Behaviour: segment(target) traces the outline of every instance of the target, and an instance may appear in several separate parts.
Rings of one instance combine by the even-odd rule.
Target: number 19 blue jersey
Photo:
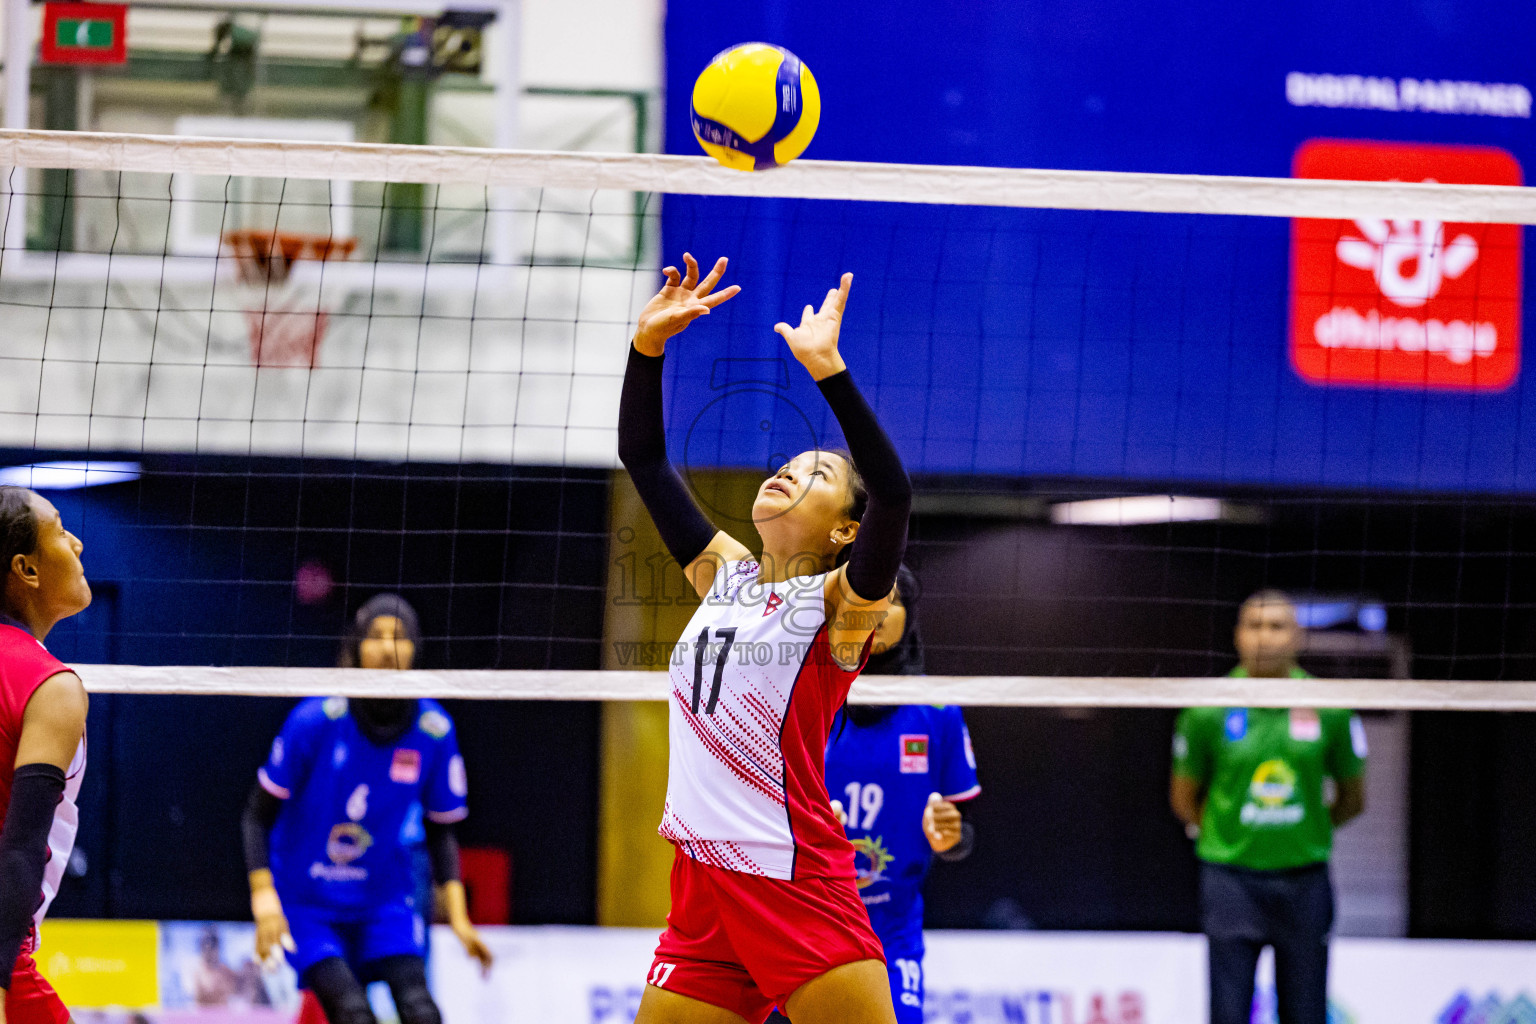
[[[856,851],[857,884],[875,930],[890,957],[912,954],[921,957],[923,912],[922,885],[933,855],[922,827],[923,812],[931,792],[955,802],[971,799],[980,793],[970,738],[959,707],[902,706],[873,725],[861,727],[842,714],[833,726],[826,753],[826,783],[831,798],[841,801],[847,814],[846,832]]]

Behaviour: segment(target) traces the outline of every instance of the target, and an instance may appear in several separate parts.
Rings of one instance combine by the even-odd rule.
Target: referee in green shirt
[[[1202,927],[1208,939],[1210,1024],[1248,1024],[1251,1018],[1256,965],[1263,946],[1274,947],[1279,1024],[1327,1024],[1328,938],[1335,910],[1328,866],[1334,828],[1358,815],[1364,808],[1365,735],[1358,715],[1344,710],[1245,708],[1190,708],[1180,713],[1175,730],[1170,798],[1173,810],[1197,839]],[[1295,662],[1301,634],[1293,602],[1279,590],[1255,593],[1241,607],[1234,640],[1241,663],[1231,676],[1276,679],[1276,696],[1283,695],[1284,680],[1308,676]],[[1332,777],[1337,795],[1330,806],[1325,800],[1324,785]]]

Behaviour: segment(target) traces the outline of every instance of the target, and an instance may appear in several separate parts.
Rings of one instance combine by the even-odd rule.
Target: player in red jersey
[[[66,1024],[71,1015],[32,960],[37,946],[37,927],[56,893],[74,843],[78,819],[76,800],[84,770],[87,697],[80,679],[42,646],[54,624],[85,609],[92,599],[80,560],[82,543],[64,528],[59,512],[40,495],[19,487],[0,486],[0,660],[0,876],[0,988],[5,989],[0,1024]]]
[[[666,284],[642,311],[629,358],[619,414],[619,453],[669,550],[703,600],[673,652],[670,679],[668,795],[660,833],[676,845],[668,920],[647,979],[636,1024],[758,1024],[779,1004],[797,1024],[896,1024],[883,955],[856,890],[853,849],[832,812],[822,769],[830,723],[867,658],[871,636],[888,609],[905,543],[912,487],[896,451],[853,382],[837,346],[852,274],[827,294],[819,312],[806,305],[799,326],[775,325],[791,352],[812,376],[843,429],[851,456],[815,449],[790,459],[760,486],[751,514],[764,546],[758,557],[705,518],[667,459],[662,422],[661,367],[665,342],[740,290],[734,286],[715,292],[727,265],[722,258],[702,280],[692,255],[685,255],[686,274],[666,268]]]

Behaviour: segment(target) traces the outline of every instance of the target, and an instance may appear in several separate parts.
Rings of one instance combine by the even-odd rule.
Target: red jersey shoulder
[[[50,653],[33,637],[21,629],[7,625],[0,625],[0,696],[11,711],[19,711],[41,683],[54,675],[70,671],[66,665]]]

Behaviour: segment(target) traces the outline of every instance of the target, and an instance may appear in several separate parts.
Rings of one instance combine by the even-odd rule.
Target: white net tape
[[[707,158],[648,154],[520,152],[445,147],[323,143],[6,130],[0,132],[0,164],[6,167],[201,174],[303,179],[467,185],[493,189],[530,187],[1035,208],[1322,218],[1432,218],[1447,222],[1536,224],[1536,188],[1522,187],[850,163],[803,160],[768,174],[743,174],[725,169]],[[1493,682],[1151,678],[881,676],[859,679],[851,699],[858,702],[1057,707],[1287,706],[1386,709],[1536,710],[1536,682]],[[668,686],[665,673],[626,671],[425,671],[404,673],[333,669],[82,666],[78,670],[92,692],[294,697],[318,693],[540,700],[663,700]]]
[[[801,160],[766,174],[745,174],[724,168],[708,158],[665,155],[505,151],[454,147],[293,142],[0,129],[0,166],[110,171],[165,172],[305,179],[473,185],[487,187],[552,187],[649,192],[1091,210],[1326,218],[1435,218],[1446,222],[1536,224],[1536,188],[1524,187],[939,166]]]
[[[953,704],[965,706],[1178,708],[1192,706],[1345,707],[1354,709],[1536,711],[1536,682],[1399,681],[1395,680],[970,676],[862,676],[854,685],[851,702],[871,704]],[[83,665],[76,668],[91,692],[107,693],[297,697],[319,694],[350,696],[410,696],[510,700],[666,700],[668,675],[660,672],[632,671],[482,670],[397,672],[354,669],[159,667]]]

